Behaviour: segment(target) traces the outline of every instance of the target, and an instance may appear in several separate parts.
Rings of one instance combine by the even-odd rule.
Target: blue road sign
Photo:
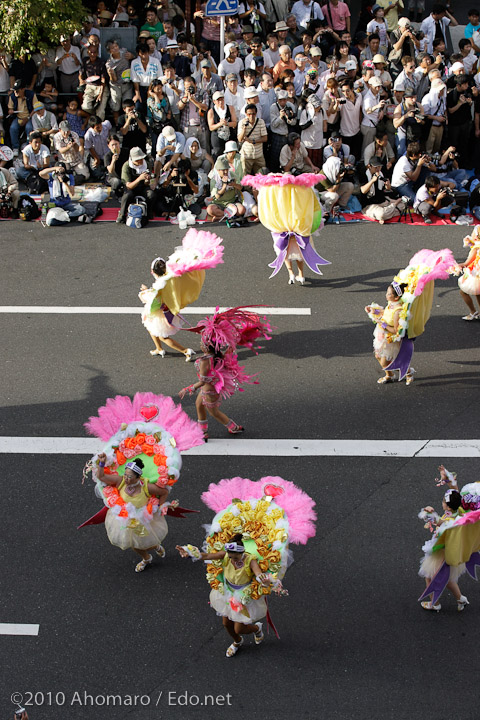
[[[207,0],[205,11],[205,15],[208,17],[217,16],[228,16],[237,14],[238,10],[238,0]]]

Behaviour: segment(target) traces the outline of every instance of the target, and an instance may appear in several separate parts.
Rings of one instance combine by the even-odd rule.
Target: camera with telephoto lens
[[[455,191],[447,187],[442,187],[439,192],[443,192],[445,197],[449,199],[449,200],[453,202],[456,198]]]
[[[437,152],[432,155],[432,161],[435,166],[438,167],[440,166],[440,162],[442,157],[442,154],[439,152]]]
[[[449,154],[449,158],[453,160],[456,159],[457,159],[460,157],[460,153],[456,151],[454,151]]]
[[[187,186],[187,179],[185,174],[182,170],[178,168],[174,168],[172,171],[172,178],[173,180],[172,185],[178,189],[179,188]]]
[[[0,218],[6,218],[10,217],[13,207],[12,198],[5,189],[0,190]]]
[[[295,113],[290,107],[286,106],[285,105],[284,111],[286,115],[289,120],[293,119],[295,115]]]
[[[194,95],[195,93],[195,87],[191,86],[189,86],[187,90],[187,91],[190,95]]]
[[[422,118],[423,120],[423,114],[420,110],[419,108],[414,108],[413,113],[414,118],[419,119],[417,118]]]

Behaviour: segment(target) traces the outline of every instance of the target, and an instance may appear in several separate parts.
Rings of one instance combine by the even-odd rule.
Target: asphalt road
[[[141,575],[133,573],[135,558],[109,545],[103,526],[75,529],[100,507],[90,485],[80,484],[85,455],[1,455],[4,517],[0,526],[2,593],[1,622],[41,624],[38,637],[0,636],[3,662],[0,718],[12,717],[11,693],[37,693],[29,719],[77,719],[242,718],[253,713],[268,720],[298,717],[347,720],[445,718],[453,713],[461,720],[478,718],[476,690],[469,688],[477,670],[480,588],[468,578],[461,585],[471,604],[461,615],[448,595],[438,616],[423,611],[417,602],[423,586],[416,573],[426,533],[416,515],[425,503],[440,507],[442,491],[434,486],[437,459],[401,458],[186,457],[176,493],[182,504],[201,511],[185,520],[170,519],[166,558]],[[268,264],[274,257],[268,232],[260,227],[238,230],[218,229],[225,240],[225,264],[209,273],[198,305],[268,304],[278,307],[309,307],[311,316],[274,316],[275,335],[258,356],[241,351],[249,372],[259,372],[260,383],[225,404],[226,411],[247,428],[246,438],[388,439],[467,439],[478,436],[476,414],[479,399],[478,350],[480,324],[461,322],[465,310],[454,279],[437,284],[431,321],[416,345],[414,384],[377,385],[378,367],[372,355],[372,326],[362,308],[371,301],[383,302],[387,283],[418,249],[451,247],[458,259],[464,259],[462,227],[428,228],[361,224],[326,228],[315,246],[332,263],[321,278],[311,278],[305,286],[288,286],[285,270],[270,281]],[[0,314],[3,364],[2,436],[84,436],[82,424],[109,396],[145,390],[173,394],[194,380],[194,367],[170,353],[165,360],[150,357],[151,341],[136,315],[82,315]],[[285,577],[290,596],[272,600],[271,612],[282,639],[269,636],[260,648],[248,643],[231,661],[223,657],[229,639],[208,603],[208,588],[201,567],[182,560],[173,552],[176,542],[202,542],[202,525],[212,518],[199,499],[210,482],[237,475],[253,479],[276,474],[296,482],[317,500],[317,537],[294,550],[296,561]],[[153,226],[139,232],[109,224],[61,229],[10,221],[0,225],[2,305],[135,306],[140,283],[148,281],[151,258],[172,251],[182,235],[176,227]],[[477,478],[478,460],[466,457],[445,460],[463,483]],[[137,697],[137,707],[101,707],[94,699],[109,694]],[[213,439],[225,437],[222,427],[211,425]],[[188,344],[189,336],[182,332],[178,341]],[[194,415],[192,400],[184,405]]]

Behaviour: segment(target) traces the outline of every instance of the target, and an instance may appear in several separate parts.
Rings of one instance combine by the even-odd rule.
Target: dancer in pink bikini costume
[[[204,353],[195,363],[198,382],[182,389],[179,394],[182,400],[187,393],[191,395],[200,390],[196,400],[196,406],[198,422],[203,432],[204,440],[208,441],[208,424],[207,413],[220,423],[225,426],[230,434],[238,434],[244,432],[244,428],[229,417],[219,409],[222,400],[232,396],[237,391],[243,391],[242,384],[259,384],[256,375],[249,375],[244,372],[244,367],[239,365],[236,350],[238,346],[254,349],[253,344],[259,338],[270,339],[271,326],[266,319],[245,308],[237,307],[221,312],[216,311],[213,317],[207,317],[190,330],[201,334],[201,348]]]

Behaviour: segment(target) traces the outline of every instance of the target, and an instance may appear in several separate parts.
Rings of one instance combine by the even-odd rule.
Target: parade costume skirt
[[[426,578],[433,578],[445,561],[445,551],[442,549],[434,553],[425,555],[420,562],[419,575]],[[459,565],[450,567],[450,574],[449,581],[457,582],[459,578],[465,571],[465,562]]]
[[[377,324],[374,331],[374,335],[373,346],[376,357],[392,361],[397,357],[400,349],[401,342],[393,342],[389,343],[388,340],[389,334],[378,324]]]
[[[220,406],[221,402],[221,398],[219,394],[215,392],[208,392],[201,390],[202,404],[207,408],[211,408]]]
[[[162,338],[169,337],[175,334],[183,327],[184,323],[182,319],[178,315],[173,317],[171,324],[165,316],[162,310],[161,312],[144,315],[142,313],[142,323],[152,336]]]
[[[109,540],[112,544],[124,550],[131,549],[139,549],[143,550],[160,544],[166,536],[168,532],[168,526],[165,518],[158,510],[154,515],[152,521],[146,526],[139,525],[134,529],[126,528],[124,519],[120,519],[110,510],[106,514],[105,526]],[[143,529],[148,534],[140,535],[138,531]]]
[[[234,622],[239,622],[245,624],[255,623],[265,617],[267,612],[267,605],[264,597],[250,600],[246,606],[249,616],[247,616],[241,612],[237,612],[233,610],[229,602],[230,596],[224,595],[217,590],[212,589],[210,593],[210,604],[216,611],[217,615],[228,618]]]
[[[465,269],[463,274],[459,277],[458,281],[458,285],[461,291],[469,295],[474,296],[480,296],[480,275],[477,275],[475,270],[472,272],[467,269]]]

